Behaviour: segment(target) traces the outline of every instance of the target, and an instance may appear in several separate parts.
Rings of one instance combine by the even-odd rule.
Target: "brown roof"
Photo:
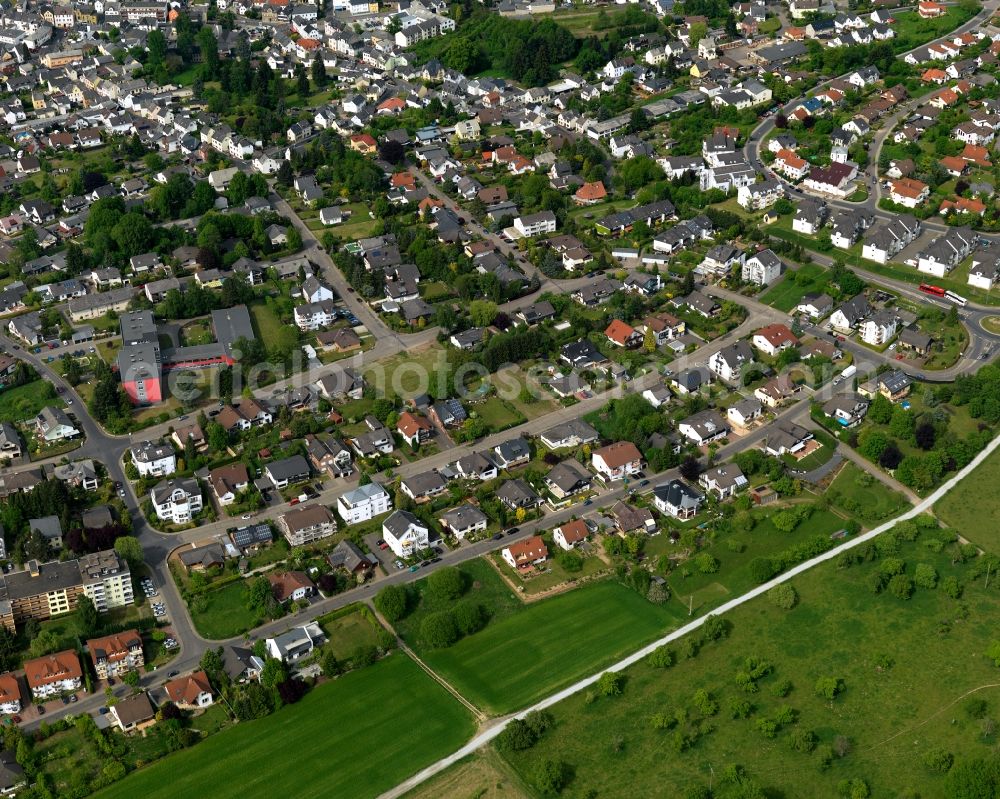
[[[927,187],[927,185],[917,180],[909,178],[902,178],[891,182],[892,191],[901,196],[912,198],[918,198]]]
[[[30,688],[40,687],[66,679],[78,679],[82,677],[82,669],[76,653],[71,650],[68,650],[24,662],[25,675]]]
[[[313,583],[303,571],[287,571],[279,573],[269,573],[267,577],[277,602],[283,602],[290,598],[296,590],[304,588],[313,589]]]
[[[404,411],[399,417],[397,424],[398,431],[405,436],[412,437],[417,434],[420,430],[432,430],[432,425],[424,416],[416,415],[408,411]]]
[[[175,703],[179,705],[194,705],[199,695],[204,692],[212,695],[212,689],[206,673],[202,671],[198,671],[191,674],[169,681],[165,686],[168,697]]]
[[[232,430],[246,420],[242,414],[234,407],[230,405],[221,409],[214,420],[227,431]]]
[[[636,446],[631,442],[615,442],[597,450],[594,454],[602,458],[609,468],[616,468],[635,461],[641,461],[642,457]]]
[[[86,642],[88,649],[95,664],[101,659],[106,659],[113,663],[124,659],[130,654],[130,650],[142,646],[140,634],[135,630],[128,630],[123,632],[99,638],[91,639]]]
[[[566,523],[560,526],[560,530],[564,538],[568,544],[573,544],[586,539],[589,535],[590,531],[585,522],[581,519],[577,519]]]
[[[575,196],[578,200],[588,201],[595,201],[607,197],[607,192],[601,180],[584,184],[576,191]]]
[[[534,536],[510,545],[508,549],[517,564],[528,563],[539,559],[548,557],[548,550],[542,538],[538,536]]]
[[[241,463],[234,463],[211,470],[209,477],[210,481],[217,495],[221,497],[231,490],[235,493],[237,485],[246,485],[249,481],[248,473],[245,465]]]
[[[0,674],[0,704],[16,701],[21,702],[21,693],[19,681],[15,675],[10,673]]]
[[[332,513],[326,506],[317,504],[293,509],[282,515],[281,518],[290,530],[295,531],[334,520]]]
[[[630,337],[634,335],[636,331],[633,327],[619,319],[614,319],[608,326],[605,331],[605,335],[611,340],[623,346]]]
[[[143,692],[118,701],[113,708],[115,714],[123,726],[128,726],[150,720],[155,717],[155,712],[147,693]]]
[[[787,326],[779,323],[775,323],[764,327],[756,331],[755,335],[759,335],[769,342],[772,347],[780,347],[784,342],[788,342],[793,346],[798,344],[798,340]]]

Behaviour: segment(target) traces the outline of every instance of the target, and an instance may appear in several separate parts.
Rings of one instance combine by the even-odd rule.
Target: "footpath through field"
[[[991,454],[1000,446],[1000,435],[997,435],[970,463],[915,506],[891,520],[795,567],[720,606],[714,611],[699,618],[655,641],[611,666],[555,693],[531,706],[503,719],[477,735],[457,751],[422,770],[391,790],[382,794],[378,799],[396,799],[496,738],[512,718],[522,718],[530,712],[548,708],[594,684],[605,671],[621,671],[637,663],[661,646],[679,639],[701,627],[709,617],[722,615],[764,594],[775,586],[786,582],[819,564],[836,558],[843,552],[871,540],[900,522],[914,517],[928,511],[963,479],[969,475]]]

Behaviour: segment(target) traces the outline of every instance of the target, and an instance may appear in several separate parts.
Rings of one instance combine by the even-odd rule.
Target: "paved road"
[[[900,522],[914,517],[929,510],[962,479],[972,473],[1000,444],[999,435],[964,468],[924,500],[896,518],[794,567],[775,578],[725,603],[708,615],[702,616],[664,636],[599,673],[591,675],[523,710],[502,719],[476,736],[457,751],[422,770],[396,787],[382,794],[379,799],[396,799],[471,754],[498,736],[512,718],[522,718],[530,712],[549,708],[567,698],[593,685],[605,671],[620,672],[643,660],[659,647],[677,640],[701,627],[709,617],[721,616],[764,594],[775,586],[787,582],[818,565],[835,559],[843,552],[868,542]]]
[[[750,134],[744,147],[748,161],[759,170],[771,175],[782,182],[791,197],[803,199],[811,196],[783,178],[779,173],[771,171],[760,159],[761,143],[774,128],[774,114],[762,121]],[[998,0],[988,0],[977,14],[964,24],[930,42],[926,42],[915,50],[975,29],[989,22],[998,7]],[[877,208],[881,192],[876,179],[874,189],[869,191],[867,200],[855,203],[828,197],[822,198],[832,205],[850,209],[867,208],[882,219],[892,220],[897,214]],[[875,154],[870,160],[877,169],[879,151],[885,138],[905,111],[900,110],[881,122],[880,132],[876,138],[877,146],[871,151]],[[949,229],[943,222],[930,219],[923,222],[926,228],[943,232]],[[789,113],[802,98],[797,98],[780,109],[783,113]],[[844,79],[852,73],[848,72],[829,80]],[[901,58],[913,50],[909,50],[896,56]],[[870,167],[867,174],[874,175]],[[821,86],[830,82],[825,80]]]

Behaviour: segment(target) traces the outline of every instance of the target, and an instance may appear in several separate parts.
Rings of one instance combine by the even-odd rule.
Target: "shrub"
[[[798,596],[794,588],[789,583],[783,583],[769,590],[767,597],[772,603],[780,608],[787,610],[791,609],[797,604]]]
[[[831,701],[835,699],[844,689],[844,682],[839,678],[829,676],[825,676],[818,679],[815,685],[816,694],[822,698]]]
[[[549,759],[545,759],[539,763],[535,770],[534,777],[535,784],[543,796],[550,796],[559,795],[568,782],[570,775],[570,769],[565,763]]]
[[[456,627],[463,636],[472,634],[484,628],[488,621],[488,616],[484,607],[476,602],[466,601],[458,604],[454,609],[453,616]]]
[[[621,695],[624,684],[624,676],[619,672],[605,672],[600,677],[597,684],[599,690],[602,695],[608,697]]]
[[[531,748],[537,741],[538,735],[525,720],[515,718],[510,721],[497,737],[496,744],[501,751],[506,752],[522,751]]]
[[[906,600],[910,599],[914,591],[914,582],[912,578],[904,574],[896,574],[889,582],[888,588],[890,592],[899,599]]]
[[[408,609],[408,591],[404,586],[390,585],[381,589],[374,599],[374,603],[377,609],[391,624],[404,617]]]
[[[791,748],[795,751],[803,753],[808,753],[813,751],[817,744],[817,736],[810,730],[798,728],[792,731],[789,741]]]
[[[676,661],[676,656],[672,649],[663,644],[655,650],[648,656],[647,661],[649,665],[655,668],[670,668]]]
[[[428,646],[435,649],[449,647],[459,639],[459,633],[452,613],[447,610],[428,614],[420,624],[420,638]]]
[[[950,770],[955,759],[951,753],[941,749],[936,748],[928,751],[923,755],[922,760],[924,766],[929,770],[935,773],[945,773]]]
[[[919,563],[915,568],[914,577],[914,581],[916,585],[923,588],[932,589],[936,587],[938,579],[938,574],[935,568],[929,564]]]
[[[458,568],[449,566],[434,571],[427,579],[427,592],[435,599],[441,601],[458,599],[464,592],[466,588],[465,577]]]
[[[780,569],[770,558],[762,557],[757,557],[752,560],[749,565],[750,574],[755,583],[760,584],[765,583],[777,574]]]
[[[709,574],[717,572],[720,567],[720,562],[712,554],[703,552],[697,555],[694,560],[696,568],[703,574]]]

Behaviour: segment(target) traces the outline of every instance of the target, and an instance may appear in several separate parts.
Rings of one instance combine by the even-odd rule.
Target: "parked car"
[[[401,570],[404,568],[404,564],[400,559],[399,561],[398,559],[394,561],[394,565],[396,569]]]

